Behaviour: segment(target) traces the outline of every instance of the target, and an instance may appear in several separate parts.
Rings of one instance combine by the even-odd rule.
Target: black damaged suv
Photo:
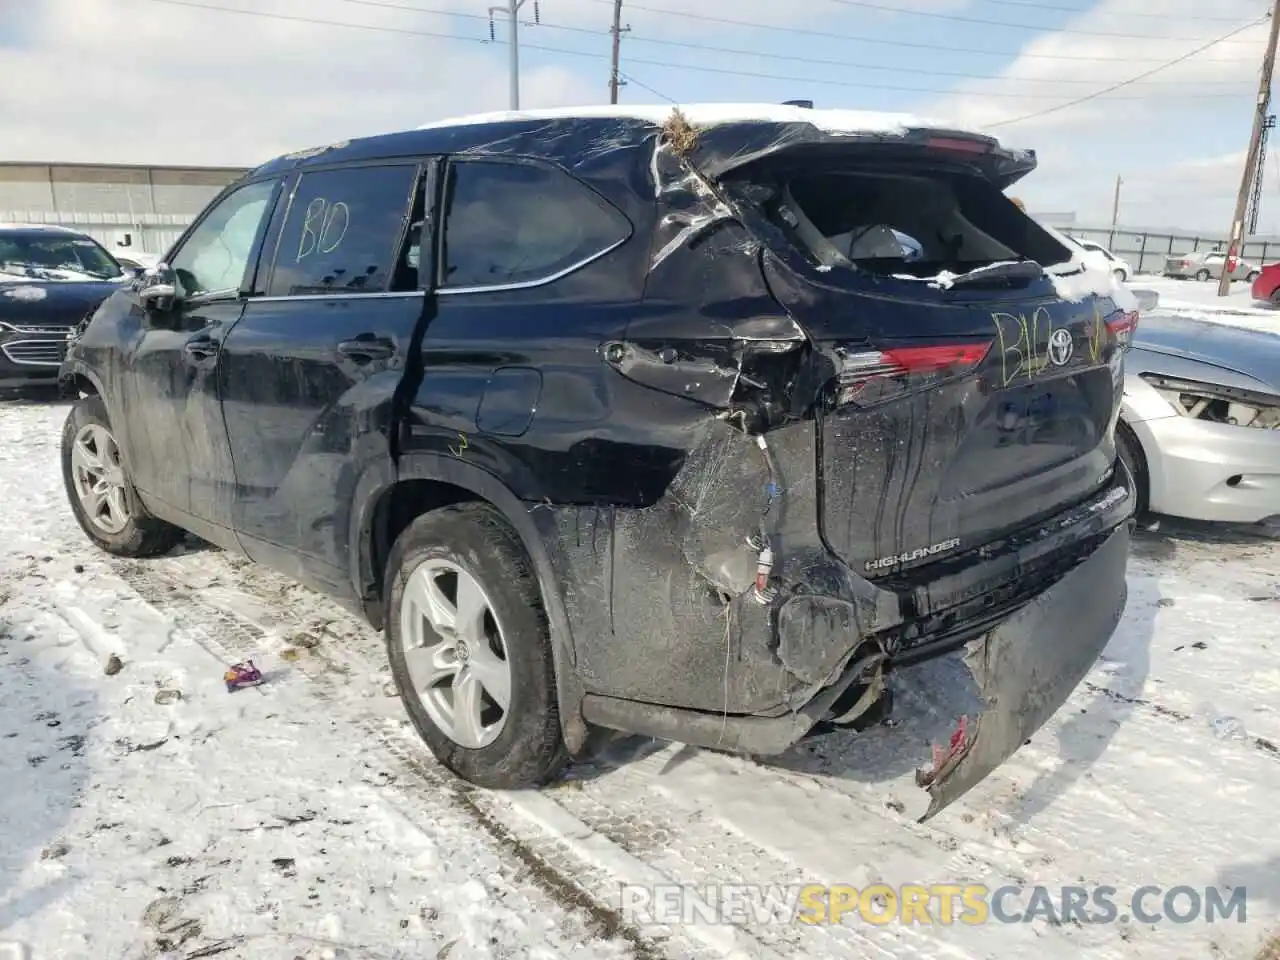
[[[760,755],[780,753],[818,725],[858,725],[892,685],[892,673],[967,644],[982,715],[964,718],[920,778],[936,812],[999,764],[1054,712],[1096,659],[1122,614],[1132,496],[1114,444],[1124,345],[1138,317],[1110,277],[1096,278],[1001,192],[1035,167],[1035,156],[973,134],[900,125],[895,119],[803,109],[714,107],[481,116],[322,148],[268,162],[222,193],[155,269],[109,299],[74,340],[62,374],[80,395],[63,433],[63,467],[70,504],[89,538],[117,556],[160,555],[187,530],[332,594],[385,630],[391,667],[415,726],[447,767],[478,784],[508,787],[543,783],[584,746],[591,725]]]

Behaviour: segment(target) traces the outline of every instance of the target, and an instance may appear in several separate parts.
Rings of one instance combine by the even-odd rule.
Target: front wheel
[[[136,558],[156,556],[168,552],[184,538],[184,531],[147,513],[140,501],[121,459],[120,449],[103,402],[97,395],[78,400],[65,421],[61,444],[61,455],[64,483],[72,510],[81,528],[98,547],[113,555]]]
[[[539,786],[557,775],[568,761],[560,723],[549,627],[542,608],[537,579],[517,535],[498,512],[488,504],[465,503],[434,510],[417,518],[397,539],[388,562],[387,648],[393,678],[412,723],[440,762],[461,777],[484,788],[517,789]]]
[[[1246,280],[1251,283],[1256,280],[1259,275],[1259,271],[1252,271],[1247,274]]]
[[[1122,283],[1127,281],[1127,274],[1123,269],[1117,268],[1113,272],[1116,281]]]

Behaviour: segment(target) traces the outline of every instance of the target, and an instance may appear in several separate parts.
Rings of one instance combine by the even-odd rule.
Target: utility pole
[[[1115,243],[1115,233],[1117,228],[1121,189],[1123,181],[1121,176],[1117,175],[1114,194],[1109,247],[1113,247]]]
[[[489,7],[490,25],[490,41],[497,39],[493,17],[498,12],[507,16],[510,35],[509,40],[510,87],[509,100],[510,109],[515,111],[520,109],[519,64],[519,12],[528,0],[506,0],[506,6]],[[540,23],[540,12],[538,0],[534,0],[535,23]]]
[[[1270,16],[1270,29],[1266,54],[1263,62],[1252,130],[1233,217],[1226,259],[1218,287],[1218,296],[1228,296],[1231,282],[1230,268],[1241,251],[1244,226],[1252,179],[1256,172],[1261,140],[1270,104],[1270,94],[1278,40],[1280,36],[1280,0],[1274,0]]]
[[[612,39],[612,63],[610,83],[610,104],[618,104],[619,90],[626,83],[621,79],[620,70],[620,57],[621,35],[631,29],[629,25],[624,28],[621,24],[621,19],[623,0],[614,0],[613,20],[611,29]]]

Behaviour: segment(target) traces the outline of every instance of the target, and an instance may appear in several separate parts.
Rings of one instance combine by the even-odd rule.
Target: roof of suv
[[[702,104],[575,107],[477,114],[431,122],[414,129],[351,140],[286,154],[259,167],[251,173],[252,177],[306,166],[393,157],[447,153],[498,154],[532,156],[555,160],[575,160],[639,144],[673,118],[676,109],[696,132],[702,135],[719,127],[750,128],[750,136],[731,136],[721,149],[710,143],[710,154],[731,166],[797,140],[825,141],[864,137],[873,139],[903,137],[917,131],[965,136],[988,142],[995,149],[1002,149],[994,138],[950,124],[899,114],[811,108],[778,104],[708,103]],[[1034,165],[1033,152],[1013,151]]]

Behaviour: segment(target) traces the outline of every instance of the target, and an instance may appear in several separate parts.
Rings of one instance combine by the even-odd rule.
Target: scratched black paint
[[[1115,453],[1108,427],[1120,390],[1114,347],[1093,321],[1113,304],[1058,305],[1046,280],[1022,290],[913,293],[871,278],[823,275],[784,245],[735,177],[799,148],[820,155],[830,138],[806,124],[729,125],[704,131],[684,157],[647,120],[581,119],[501,121],[369,138],[267,163],[246,179],[278,184],[239,291],[214,300],[146,310],[135,289],[112,296],[72,347],[64,377],[104,396],[144,502],[159,515],[326,591],[381,624],[385,553],[407,513],[460,498],[485,498],[504,512],[528,549],[552,627],[565,736],[575,750],[585,739],[584,719],[705,742],[706,717],[719,714],[720,741],[748,750],[780,750],[807,730],[852,676],[846,668],[868,645],[894,657],[970,639],[1030,598],[1022,564],[1037,562],[1043,590],[1129,515],[1119,475],[1105,483]],[[448,294],[434,286],[442,219],[441,164],[479,156],[546,164],[578,179],[628,218],[634,230],[627,242],[554,281],[528,288]],[[370,164],[418,164],[420,188],[403,222],[424,222],[417,286],[375,298],[264,297],[297,176]],[[1023,337],[1022,357],[1037,355],[1054,324],[1070,330],[1078,351],[1070,366],[1009,375],[1007,342],[963,377],[900,392],[876,407],[833,407],[831,387],[850,351],[955,339]],[[1004,185],[1035,165],[1029,154],[995,153],[969,171]],[[957,550],[867,575],[864,563],[951,539]],[[759,603],[752,588],[761,533],[776,552],[769,597]],[[332,198],[312,218],[317,246],[341,226]],[[1055,319],[1042,330],[1017,318],[1006,331],[994,316],[1033,317],[1042,309]],[[868,137],[868,150],[905,149]],[[186,349],[194,341],[211,346],[201,358]]]

